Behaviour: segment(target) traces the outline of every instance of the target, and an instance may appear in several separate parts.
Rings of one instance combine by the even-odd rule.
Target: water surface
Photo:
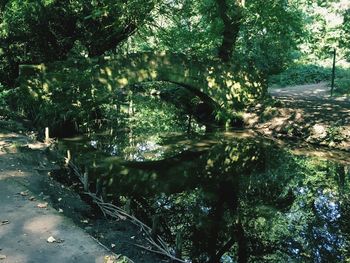
[[[113,126],[76,138],[62,139],[58,147],[63,151],[69,150],[73,160],[88,176],[88,189],[106,200],[120,206],[150,226],[156,218],[158,225],[157,233],[164,238],[175,253],[190,262],[347,262],[350,258],[349,240],[350,228],[350,167],[346,162],[305,156],[303,152],[297,155],[287,146],[260,137],[248,132],[226,132],[222,131],[208,132],[199,124],[192,125],[188,130],[189,116],[169,110],[163,109],[163,117],[159,112],[163,108],[157,107],[158,111],[146,110],[141,106],[138,112],[136,104],[136,110],[133,114],[133,122],[124,122],[123,126]]]

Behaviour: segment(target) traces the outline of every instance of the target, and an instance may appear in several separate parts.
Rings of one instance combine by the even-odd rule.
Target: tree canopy
[[[30,64],[55,61],[66,59],[69,53],[75,45],[85,50],[89,56],[98,56],[109,50],[115,49],[120,43],[134,33],[137,28],[144,23],[155,4],[156,0],[113,1],[109,0],[99,1],[76,1],[62,0],[58,1],[44,0],[29,0],[23,1],[11,0],[2,2],[1,11],[1,28],[0,43],[2,52],[1,59],[1,80],[6,83],[13,83],[19,64]]]
[[[144,1],[138,0],[126,1],[98,0],[91,1],[47,0],[6,0],[0,4],[1,33],[0,37],[1,53],[2,82],[13,82],[18,64],[48,62],[65,59],[74,46],[78,49],[85,50],[88,56],[99,56],[108,51],[115,52],[125,40],[128,40],[128,49],[132,51],[162,49],[194,55],[217,57],[224,62],[230,61],[258,69],[267,75],[281,71],[292,59],[301,54],[312,54],[318,58],[328,56],[330,47],[348,48],[349,7],[345,0],[319,1],[295,0],[291,1],[275,0],[252,0],[248,1],[208,0],[203,1],[175,0],[171,1],[151,0]]]
[[[295,60],[317,61],[329,57],[332,49],[339,48],[342,55],[347,56],[349,52],[349,4],[343,0],[314,1],[304,0],[251,0],[247,1],[209,0],[200,1],[180,0],[132,0],[128,1],[96,0],[91,1],[53,0],[8,0],[1,1],[0,10],[0,83],[13,86],[18,75],[18,64],[36,64],[64,60],[73,55],[81,55],[91,57],[118,53],[167,50],[176,53],[183,53],[188,56],[192,56],[217,59],[225,63],[230,63],[249,72],[254,72],[266,79],[272,74],[276,74],[287,68]]]

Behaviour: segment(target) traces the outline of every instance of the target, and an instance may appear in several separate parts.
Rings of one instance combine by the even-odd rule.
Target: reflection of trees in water
[[[130,94],[121,99],[116,107],[104,109],[105,113],[103,114],[109,117],[100,127],[97,132],[91,126],[89,137],[91,141],[90,144],[97,149],[113,156],[118,156],[128,160],[140,161],[156,159],[161,159],[166,156],[160,146],[166,139],[167,141],[176,135],[195,134],[204,132],[205,128],[193,119],[188,116],[187,109],[179,107],[167,102],[161,100],[160,98],[140,93],[132,94],[130,91]],[[175,145],[171,140],[169,143]]]
[[[113,163],[106,162],[108,169],[100,167],[96,173],[99,177],[99,188],[115,203],[125,208],[150,226],[158,219],[158,231],[177,252],[185,258],[191,258],[193,262],[218,262],[223,254],[241,262],[268,262],[293,261],[342,262],[349,256],[348,239],[350,228],[348,221],[350,208],[348,168],[335,163],[300,157],[296,157],[274,145],[258,139],[238,139],[220,142],[220,135],[210,137],[218,142],[208,150],[193,151],[185,151],[175,156],[156,161]],[[92,172],[91,180],[95,180]]]
[[[131,191],[131,196],[139,205],[138,209],[133,211],[141,218],[156,214],[160,215],[163,234],[167,236],[170,243],[174,245],[175,236],[181,233],[183,242],[183,254],[193,259],[193,262],[202,262],[206,261],[217,262],[225,252],[235,244],[239,243],[238,251],[242,262],[246,256],[243,227],[237,214],[239,186],[241,176],[248,176],[251,172],[265,169],[259,144],[252,141],[227,144],[221,144],[212,148],[209,152],[201,153],[196,157],[191,154],[185,153],[158,163],[146,164],[137,164],[138,171],[133,170],[135,166],[131,168],[127,175],[115,182],[115,187],[130,190],[130,185],[134,186],[135,192]]]
[[[160,181],[151,183],[152,189],[158,189],[160,193],[172,189],[173,193],[169,195],[143,195],[141,204],[147,204],[153,208],[152,213],[160,214],[167,227],[169,242],[174,244],[176,233],[181,233],[184,241],[183,255],[190,258],[195,262],[218,262],[224,252],[241,262],[294,260],[327,262],[344,260],[347,254],[346,247],[347,242],[346,233],[350,232],[341,226],[342,221],[344,226],[344,218],[341,214],[341,200],[345,202],[342,175],[346,169],[342,166],[333,163],[295,157],[275,147],[256,142],[239,141],[234,143],[224,143],[215,147],[192,162],[192,167],[176,168],[179,164],[175,162],[173,166],[167,166],[168,172],[159,171]]]

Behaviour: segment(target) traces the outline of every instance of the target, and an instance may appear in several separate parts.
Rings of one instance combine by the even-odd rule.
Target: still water
[[[350,167],[346,163],[294,154],[288,147],[279,145],[272,141],[244,132],[207,131],[198,123],[189,123],[190,119],[164,104],[160,104],[153,108],[146,108],[153,103],[145,102],[143,98],[140,108],[134,103],[133,110],[127,121],[99,129],[81,137],[61,139],[58,146],[64,152],[69,150],[73,160],[88,176],[87,188],[92,192],[121,207],[150,226],[155,217],[158,222],[158,232],[180,258],[193,262],[350,262]]]

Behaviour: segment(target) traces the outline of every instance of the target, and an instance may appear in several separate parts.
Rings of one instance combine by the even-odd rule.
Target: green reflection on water
[[[59,147],[70,150],[75,162],[89,174],[89,187],[91,191],[124,208],[150,226],[155,215],[159,216],[159,232],[174,249],[178,239],[182,240],[182,249],[177,253],[194,262],[219,262],[220,258],[242,262],[347,262],[350,258],[349,240],[350,228],[350,178],[349,167],[336,162],[301,156],[295,156],[287,149],[258,137],[239,138],[220,132],[203,134],[199,133],[187,133],[186,120],[181,113],[171,110],[163,120],[156,117],[159,113],[155,107],[143,114],[143,109],[124,122],[123,126],[112,127],[104,133],[93,133],[78,139],[62,140]],[[135,116],[148,121],[139,126]]]

